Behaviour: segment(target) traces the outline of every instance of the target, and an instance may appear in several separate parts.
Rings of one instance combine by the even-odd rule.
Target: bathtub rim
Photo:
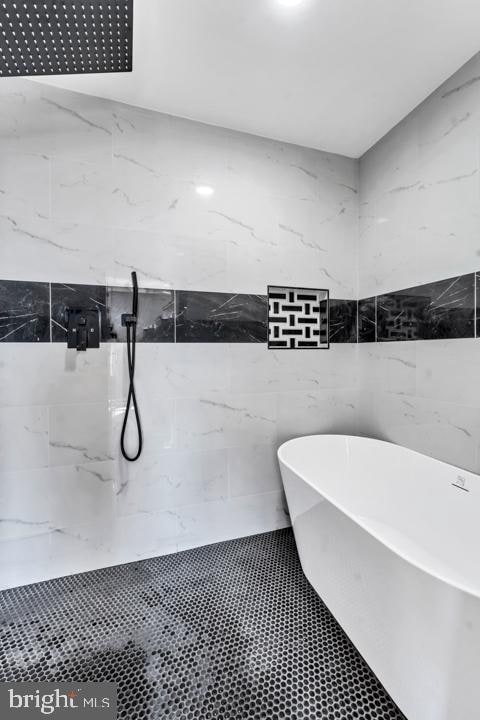
[[[419,452],[391,442],[360,435],[349,435],[331,434],[325,433],[300,436],[286,441],[280,445],[277,451],[277,456],[280,464],[285,466],[296,475],[312,489],[335,507],[393,553],[412,566],[454,589],[480,600],[480,588],[451,578],[446,573],[436,572],[425,563],[414,558],[410,553],[400,550],[394,541],[386,540],[380,533],[372,528],[358,515],[348,510],[343,504],[338,502],[328,493],[320,490],[289,463],[284,460],[281,453],[286,447],[295,443],[299,440],[306,439],[334,438],[345,440],[361,440],[378,444],[387,445],[404,450],[411,454],[426,458],[450,468],[454,468],[462,472],[468,472],[480,480],[480,476]]]

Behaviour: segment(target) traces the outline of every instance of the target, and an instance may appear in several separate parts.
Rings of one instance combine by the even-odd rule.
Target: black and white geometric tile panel
[[[328,290],[271,286],[268,286],[268,347],[272,349],[315,349],[328,348],[329,341],[328,322],[328,305],[329,295]]]
[[[405,719],[302,574],[291,528],[199,548],[184,552],[12,589],[0,593],[1,632],[0,655],[0,681],[109,681],[118,684],[118,720],[401,720]]]

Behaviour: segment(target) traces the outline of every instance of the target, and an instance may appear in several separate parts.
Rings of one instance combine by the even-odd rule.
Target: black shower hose
[[[129,386],[128,395],[121,434],[121,451],[123,456],[127,461],[134,462],[139,458],[142,451],[143,441],[142,431],[134,384],[136,344],[136,317],[133,321],[127,322],[126,327],[127,349],[129,380]],[[133,406],[138,436],[138,447],[135,455],[129,456],[125,448],[125,436],[130,410],[132,403]]]

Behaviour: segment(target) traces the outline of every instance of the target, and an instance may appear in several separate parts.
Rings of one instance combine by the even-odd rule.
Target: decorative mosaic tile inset
[[[268,325],[268,347],[272,349],[325,349],[329,347],[328,328],[328,307],[329,295],[328,290],[269,286],[268,291],[268,304],[269,308]]]
[[[405,720],[402,715],[302,574],[291,529],[287,529],[200,548],[185,552],[0,592],[1,617],[0,681],[109,681],[118,683],[119,720],[279,720],[283,719],[310,720],[324,719]]]

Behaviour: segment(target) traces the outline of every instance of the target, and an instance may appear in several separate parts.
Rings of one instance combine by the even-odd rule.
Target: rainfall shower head
[[[76,74],[130,72],[132,67],[133,0],[49,0],[37,1],[0,0],[0,77],[41,76]]]

